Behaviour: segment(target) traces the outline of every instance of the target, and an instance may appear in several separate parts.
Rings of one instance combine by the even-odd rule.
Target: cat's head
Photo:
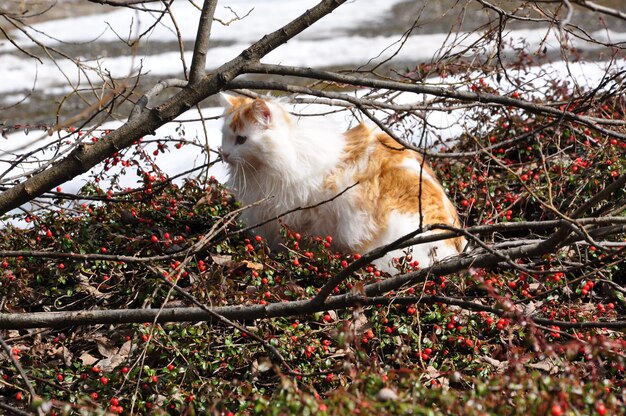
[[[256,170],[264,166],[273,164],[276,157],[284,146],[286,130],[290,121],[290,116],[282,106],[274,101],[221,94],[221,102],[225,109],[221,150],[222,159],[232,166],[239,166]]]

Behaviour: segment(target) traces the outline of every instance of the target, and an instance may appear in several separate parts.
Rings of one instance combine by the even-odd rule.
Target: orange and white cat
[[[222,94],[225,110],[221,154],[229,169],[228,185],[243,205],[253,204],[241,214],[243,221],[252,226],[299,207],[308,207],[342,194],[331,201],[310,209],[299,210],[288,214],[281,219],[290,229],[313,236],[333,236],[333,248],[346,253],[364,253],[387,244],[419,228],[421,219],[426,224],[445,224],[456,227],[460,226],[456,211],[430,167],[425,164],[418,153],[404,148],[389,136],[361,124],[345,132],[321,118],[298,118],[291,115],[279,101],[249,98]],[[458,254],[462,249],[463,237],[417,245],[408,249],[392,251],[375,263],[382,271],[395,272],[390,261],[409,252],[422,268],[444,258]],[[278,248],[281,242],[280,225],[276,220],[255,228],[255,232],[265,238],[271,248]]]

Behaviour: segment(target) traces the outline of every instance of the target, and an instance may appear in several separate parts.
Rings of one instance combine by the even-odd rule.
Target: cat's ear
[[[255,119],[261,126],[268,127],[272,124],[272,114],[271,110],[267,104],[267,102],[261,99],[255,99],[252,104],[253,114]]]
[[[243,97],[240,97],[225,93],[220,93],[219,95],[220,103],[227,111],[233,107],[235,107],[241,105],[244,99]]]

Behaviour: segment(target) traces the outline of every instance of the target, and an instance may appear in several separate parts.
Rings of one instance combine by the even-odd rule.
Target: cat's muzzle
[[[229,161],[230,153],[224,152],[225,151],[221,148],[223,147],[218,147],[218,152],[222,160],[227,163],[232,163]]]

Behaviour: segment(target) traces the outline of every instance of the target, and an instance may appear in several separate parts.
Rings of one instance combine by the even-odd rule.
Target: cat
[[[321,118],[295,118],[279,100],[246,97],[221,94],[221,101],[225,109],[220,152],[229,174],[227,185],[244,206],[252,205],[242,212],[242,219],[246,224],[254,226],[293,209],[307,207],[331,200],[313,208],[293,211],[280,219],[291,229],[312,236],[332,236],[332,248],[345,253],[364,253],[387,244],[419,228],[422,217],[424,224],[445,224],[460,228],[457,212],[432,170],[417,152],[405,148],[388,135],[362,124],[344,132]],[[404,256],[407,250],[422,268],[463,251],[464,239],[460,237],[413,246],[409,249],[392,251],[373,263],[382,271],[397,273],[392,259]],[[272,221],[255,227],[255,232],[266,240],[271,249],[278,249],[281,243],[280,222]]]

